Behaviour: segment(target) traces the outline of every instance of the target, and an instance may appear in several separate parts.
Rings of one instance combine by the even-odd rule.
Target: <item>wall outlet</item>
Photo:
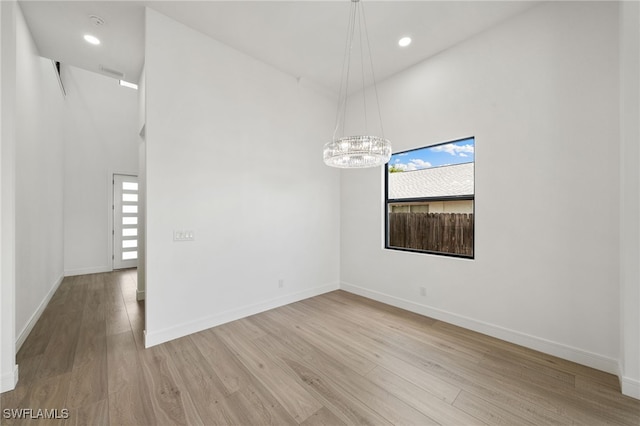
[[[193,241],[195,236],[193,230],[174,230],[174,236],[173,240],[176,241]]]
[[[284,279],[279,279],[278,282],[278,286],[279,288],[283,288],[284,286]]]
[[[420,295],[422,296],[426,296],[426,288],[424,287],[420,287]]]

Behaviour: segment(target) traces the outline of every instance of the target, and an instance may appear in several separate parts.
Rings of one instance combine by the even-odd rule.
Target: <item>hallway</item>
[[[135,374],[139,370],[135,355],[137,349],[143,348],[144,302],[136,302],[136,269],[129,269],[108,273],[69,277],[65,278],[17,355],[20,379],[15,391],[2,393],[2,408],[68,408],[71,424],[97,424],[97,419],[108,419],[108,401],[109,387],[107,366],[110,359],[118,365],[117,375]],[[141,393],[135,387],[123,386],[119,391],[124,400]],[[3,424],[13,424],[11,420],[3,419]]]

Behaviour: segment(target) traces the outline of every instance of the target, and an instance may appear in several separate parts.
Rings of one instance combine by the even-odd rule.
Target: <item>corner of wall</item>
[[[15,108],[16,96],[15,92],[16,64],[16,17],[17,3],[13,1],[1,1],[0,6],[0,44],[0,94],[0,176],[0,302],[1,306],[0,331],[0,393],[14,389],[18,379],[18,367],[15,363],[15,254]]]
[[[618,366],[618,374],[622,394],[640,400],[640,380],[624,376],[624,372],[623,367],[621,362]]]
[[[32,315],[27,323],[17,336],[16,343],[16,352],[19,351],[22,346],[33,329],[50,301],[64,279],[64,275],[61,275],[54,283],[49,291],[39,305],[36,310]]]
[[[618,374],[623,394],[640,399],[640,267],[637,262],[640,255],[640,228],[639,224],[640,208],[640,173],[638,169],[640,162],[640,150],[638,144],[640,137],[640,128],[637,123],[640,112],[640,84],[638,78],[640,71],[640,5],[636,2],[619,2],[619,9],[619,131],[620,157],[619,228],[619,328],[620,338],[619,369]]]
[[[145,292],[146,291],[137,289],[136,292],[136,300],[139,301],[145,300]]]
[[[0,393],[6,392],[15,389],[19,379],[19,369],[18,365],[14,365],[13,371],[3,374],[0,380]]]

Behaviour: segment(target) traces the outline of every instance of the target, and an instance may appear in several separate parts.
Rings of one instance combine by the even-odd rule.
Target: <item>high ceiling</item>
[[[295,77],[302,78],[333,92],[338,90],[350,1],[346,0],[334,1],[48,1],[24,0],[19,2],[41,55],[61,62],[108,75],[102,68],[122,72],[125,80],[137,82],[144,62],[144,8],[149,7]],[[536,1],[373,1],[364,1],[377,81],[382,80],[425,59],[451,47],[535,5]],[[99,46],[90,45],[82,39],[89,32],[102,40]],[[396,42],[404,35],[412,36],[413,42],[408,48],[400,48]],[[105,21],[104,25],[95,26],[90,19],[91,15],[99,16]]]

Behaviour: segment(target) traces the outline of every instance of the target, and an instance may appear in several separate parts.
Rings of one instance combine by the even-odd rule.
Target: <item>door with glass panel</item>
[[[138,253],[138,181],[137,176],[117,174],[113,174],[113,269],[120,269],[137,267]]]

